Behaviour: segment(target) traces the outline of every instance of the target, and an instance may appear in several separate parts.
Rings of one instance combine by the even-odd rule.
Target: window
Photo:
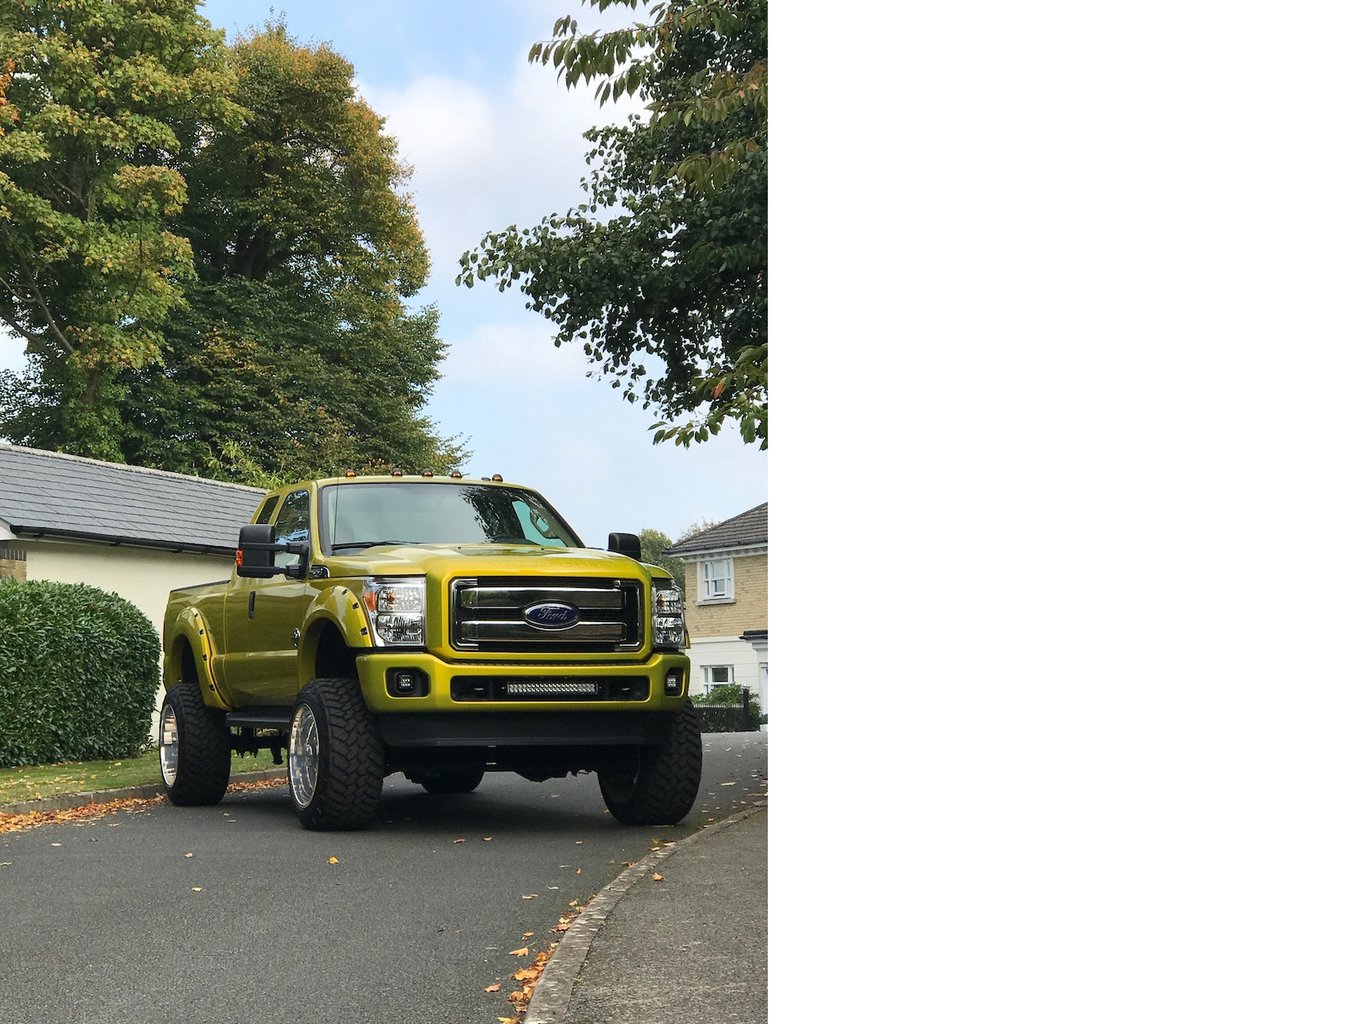
[[[275,524],[275,541],[280,542],[307,541],[310,535],[309,492],[304,489],[289,494],[284,501]],[[275,559],[275,566],[292,566],[299,563],[301,555],[286,552],[276,552]]]
[[[732,665],[708,665],[703,668],[705,692],[709,693],[713,687],[732,684],[734,677]]]
[[[733,575],[733,560],[729,558],[701,562],[702,591],[699,600],[703,602],[729,600],[734,600]]]
[[[271,496],[253,522],[257,524],[264,524],[269,522],[276,506],[279,500],[278,496]]]

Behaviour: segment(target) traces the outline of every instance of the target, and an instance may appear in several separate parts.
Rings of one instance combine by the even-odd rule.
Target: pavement
[[[639,860],[598,893],[564,935],[538,981],[522,1024],[723,1024],[728,1021],[763,1024],[768,1020],[767,802],[763,802],[710,825]],[[48,811],[123,798],[159,795],[163,788],[158,784],[124,790],[74,794],[0,807],[0,813]],[[270,772],[246,774],[233,780],[278,775]]]
[[[590,902],[558,945],[538,983],[522,1024],[691,1024],[735,1021],[759,1024],[768,1020],[767,803],[737,813],[644,858],[619,876]]]

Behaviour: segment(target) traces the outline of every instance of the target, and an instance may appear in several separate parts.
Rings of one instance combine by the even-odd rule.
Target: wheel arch
[[[313,678],[355,678],[357,674],[355,662],[357,651],[371,646],[367,621],[356,595],[346,587],[338,585],[327,589],[317,596],[306,616],[301,631],[298,665],[298,681],[300,690]]]
[[[164,682],[166,691],[181,682],[196,682],[206,707],[228,710],[228,706],[218,691],[217,682],[213,672],[214,655],[213,642],[202,614],[193,608],[184,608],[175,619],[164,668]]]

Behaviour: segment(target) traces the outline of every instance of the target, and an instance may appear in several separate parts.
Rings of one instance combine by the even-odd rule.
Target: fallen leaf
[[[521,947],[521,948],[511,951],[510,950],[508,955],[517,956],[526,956],[530,954],[529,947]]]
[[[529,931],[524,933],[523,934],[522,938],[526,939],[531,937],[535,934],[534,931]]]
[[[656,882],[663,881],[664,877],[661,873],[655,872],[652,876],[652,880]]]
[[[50,844],[50,846],[55,848],[60,847],[63,845],[59,842],[54,842]]]
[[[534,894],[522,895],[522,900],[530,900],[538,897],[539,894],[532,893]]]
[[[339,859],[334,856],[330,856],[326,862],[330,865],[334,865],[339,864]]]
[[[581,875],[582,871],[581,867],[576,869],[575,874],[577,875]]]
[[[185,858],[191,858],[194,856],[192,852],[186,852],[184,855]]]
[[[736,785],[737,783],[733,781],[728,781],[720,784],[723,787]]]
[[[458,838],[453,840],[453,844],[463,844],[466,840],[463,838]]]
[[[542,972],[533,968],[524,968],[517,971],[513,976],[514,980],[521,982],[537,977]]]
[[[500,983],[494,983],[485,987],[483,991],[487,993],[491,993],[500,991],[502,987]]]
[[[195,892],[201,892],[203,891],[203,887],[192,887],[192,891]]]
[[[483,841],[487,842],[491,842],[494,838],[491,836],[485,836],[487,837],[483,837]]]
[[[498,1017],[499,1024],[518,1024],[517,1018]]]
[[[584,841],[580,840],[576,841],[576,845],[583,845]]]

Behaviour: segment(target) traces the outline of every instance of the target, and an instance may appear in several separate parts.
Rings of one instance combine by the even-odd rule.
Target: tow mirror
[[[302,578],[305,571],[309,547],[307,540],[285,543],[277,542],[274,537],[274,527],[268,524],[254,524],[241,527],[236,555],[237,576],[248,578],[267,578],[281,574],[294,578]],[[300,561],[294,566],[276,566],[275,553],[286,552],[301,555]]]
[[[609,533],[608,550],[612,552],[619,553],[638,561],[642,561],[642,548],[639,536],[631,533]]]

